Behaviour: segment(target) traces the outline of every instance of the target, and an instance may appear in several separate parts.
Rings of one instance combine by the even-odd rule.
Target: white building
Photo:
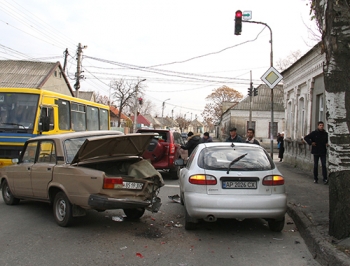
[[[325,108],[325,99],[324,95],[325,89],[323,75],[323,65],[325,61],[325,55],[321,53],[321,46],[318,44],[292,65],[281,73],[283,77],[283,83],[285,110],[285,120],[286,124],[285,129],[285,147],[284,160],[297,166],[304,169],[311,170],[313,166],[313,161],[309,146],[301,140],[304,136],[317,128],[317,121],[323,121],[326,129]]]

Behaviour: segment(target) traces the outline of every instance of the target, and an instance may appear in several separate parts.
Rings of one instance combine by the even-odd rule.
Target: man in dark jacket
[[[319,159],[321,160],[322,170],[323,180],[324,184],[328,183],[327,175],[326,162],[326,158],[328,142],[328,134],[324,129],[324,124],[321,120],[318,123],[318,128],[314,131],[311,132],[311,133],[304,137],[304,140],[310,145],[312,145],[312,149],[311,152],[314,156],[314,167],[313,171],[314,175],[314,183],[318,183],[318,163]]]
[[[253,128],[249,128],[247,131],[247,137],[245,141],[247,143],[255,144],[260,145],[259,141],[256,139],[255,139],[254,135],[255,137],[255,130]]]
[[[237,129],[234,127],[230,129],[230,138],[229,136],[226,140],[226,142],[243,142],[241,137],[236,133]]]
[[[202,140],[201,138],[201,143],[213,142],[212,137],[211,138],[208,132],[205,132],[203,135]]]
[[[201,139],[200,134],[194,134],[194,133],[190,131],[188,134],[188,138],[186,143],[185,145],[181,145],[181,148],[185,150],[188,150],[188,156],[189,158],[192,152],[199,143],[200,143]]]

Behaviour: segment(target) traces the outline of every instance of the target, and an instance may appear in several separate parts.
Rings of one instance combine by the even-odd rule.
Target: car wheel
[[[64,227],[69,226],[73,219],[72,210],[72,206],[68,198],[65,193],[61,191],[56,194],[54,200],[53,209],[54,217],[58,225]]]
[[[285,222],[285,218],[284,216],[282,220],[269,220],[268,223],[270,230],[276,232],[281,232],[283,230]]]
[[[2,184],[2,196],[5,203],[5,204],[10,205],[17,205],[20,201],[21,200],[15,197],[14,197],[10,189],[6,180],[4,180]]]
[[[132,219],[137,219],[141,218],[145,211],[145,208],[137,208],[133,209],[123,209],[124,212],[127,217],[127,218]]]
[[[184,210],[185,208],[185,229],[188,230],[195,230],[197,227],[197,221],[198,223],[197,219],[195,219],[189,216],[188,212],[187,211],[185,206]]]

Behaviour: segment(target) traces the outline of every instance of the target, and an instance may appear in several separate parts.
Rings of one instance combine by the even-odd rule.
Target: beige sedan
[[[19,203],[21,199],[47,202],[53,204],[53,211],[56,222],[61,226],[68,226],[72,221],[74,217],[85,215],[87,209],[102,211],[109,209],[123,209],[127,217],[133,219],[139,219],[144,213],[146,208],[153,212],[157,212],[161,204],[157,195],[160,188],[164,183],[161,176],[148,161],[143,160],[141,156],[155,134],[133,134],[125,135],[119,132],[111,131],[91,131],[42,136],[29,139],[26,143],[17,164],[1,168],[0,175],[2,194],[4,201],[7,205],[14,205]]]

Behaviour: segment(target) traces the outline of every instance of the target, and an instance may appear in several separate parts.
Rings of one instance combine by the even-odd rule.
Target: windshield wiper
[[[22,124],[14,123],[2,123],[0,124],[8,125],[12,125],[25,128]]]
[[[231,161],[231,162],[228,167],[227,172],[227,174],[229,174],[230,168],[233,164],[237,162],[246,156],[248,153],[244,154],[238,157]]]

